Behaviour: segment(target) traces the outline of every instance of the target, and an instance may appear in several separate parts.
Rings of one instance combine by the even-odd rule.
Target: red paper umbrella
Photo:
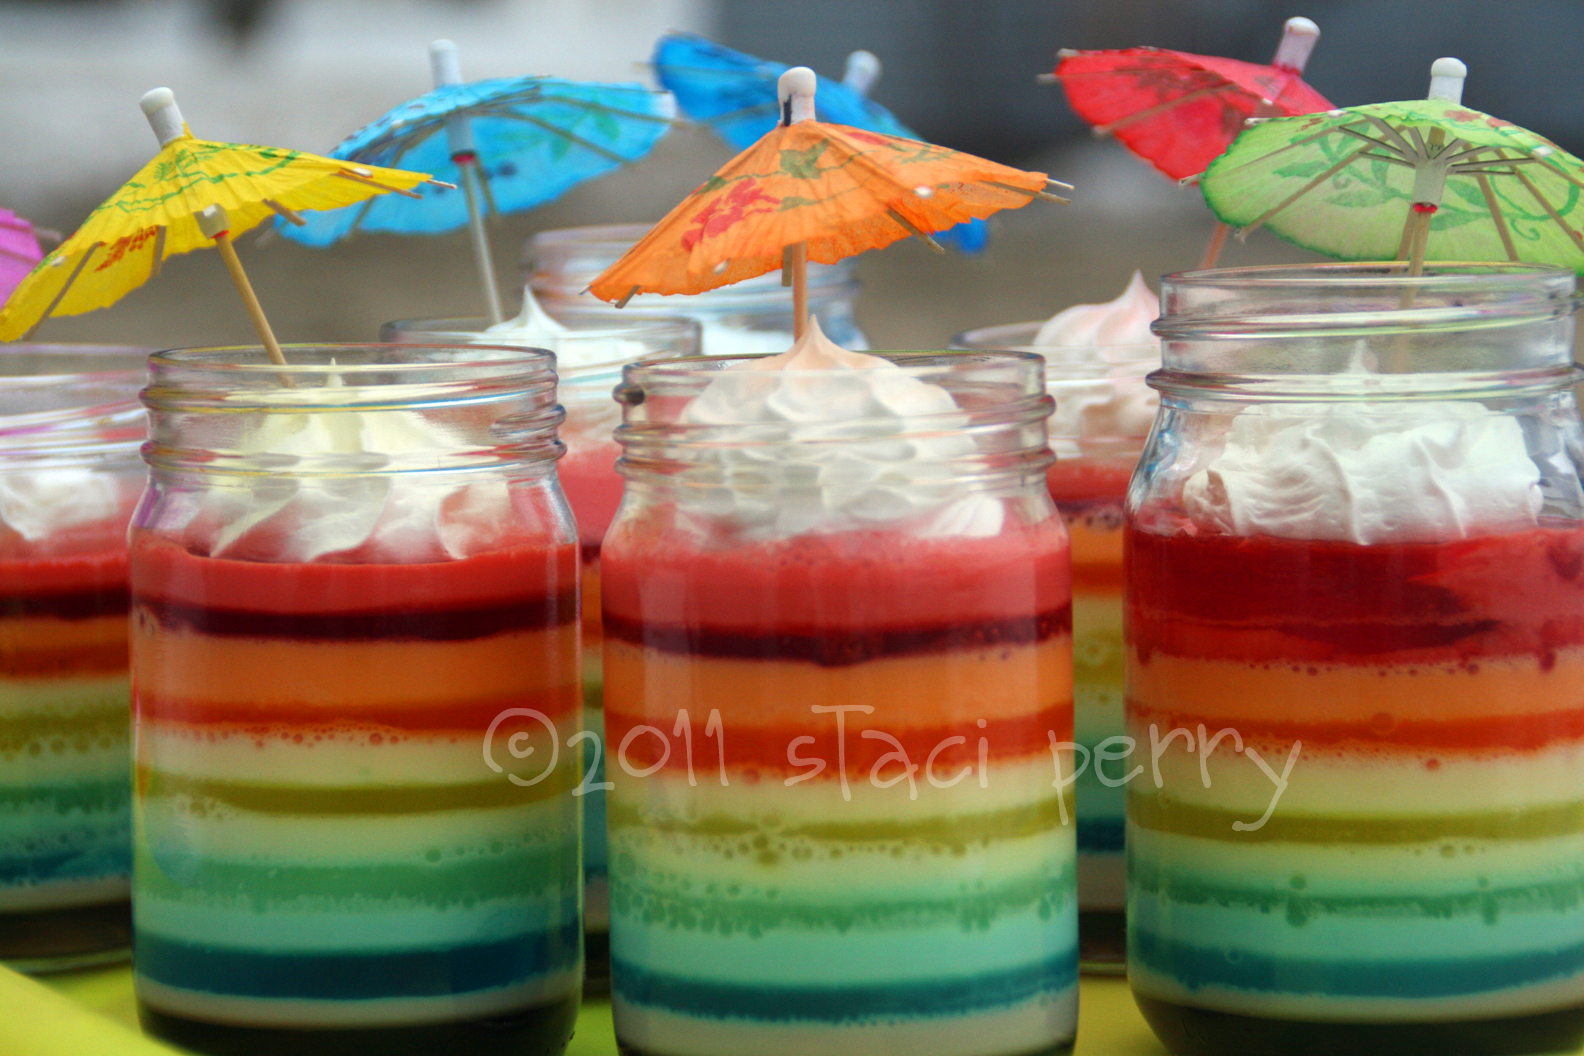
[[[1179,180],[1202,173],[1212,160],[1224,152],[1241,132],[1246,118],[1291,116],[1334,109],[1333,104],[1302,80],[1301,74],[1320,32],[1315,23],[1305,17],[1286,21],[1283,37],[1270,66],[1148,47],[1115,50],[1083,51],[1062,50],[1053,78],[1063,85],[1071,108],[1099,135],[1111,135],[1168,177]],[[1202,269],[1215,266],[1229,228],[1216,224],[1199,265]]]
[[[1248,117],[1290,116],[1333,109],[1333,105],[1300,77],[1320,30],[1309,19],[1293,18],[1286,23],[1284,35],[1271,66],[1147,47],[1099,51],[1062,51],[1055,73],[1073,110],[1100,135],[1111,135],[1170,178],[1179,180],[1200,173],[1235,140]]]

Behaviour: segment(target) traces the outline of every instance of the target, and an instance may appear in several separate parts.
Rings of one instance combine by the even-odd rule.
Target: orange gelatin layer
[[[125,670],[127,663],[127,619],[124,614],[89,617],[85,619],[61,619],[46,617],[26,617],[15,619],[0,619],[0,677],[43,678],[67,675],[110,673]]]
[[[1072,572],[1074,593],[1092,595],[1120,595],[1123,589],[1123,533],[1120,528],[1097,528],[1085,524],[1081,518],[1073,518],[1067,525],[1072,551]]]
[[[329,719],[417,730],[478,728],[505,707],[532,707],[554,716],[574,712],[580,701],[576,546],[529,542],[456,561],[406,564],[276,564],[199,557],[157,537],[134,539],[132,640],[135,705],[141,716],[185,723],[322,724]]]
[[[787,750],[795,738],[813,736],[808,753],[837,752],[834,714],[811,709],[863,704],[872,712],[847,711],[845,756],[853,766],[869,766],[896,747],[884,739],[864,738],[863,730],[881,731],[896,739],[917,762],[948,737],[961,736],[971,752],[981,736],[994,757],[1008,759],[1049,751],[1049,732],[1069,740],[1072,723],[1071,639],[1064,635],[1034,645],[886,658],[836,668],[795,661],[691,657],[607,640],[605,651],[606,721],[613,750],[638,726],[647,725],[670,732],[682,708],[701,725],[718,710],[730,764],[774,773],[795,769]],[[659,739],[635,744],[629,756],[637,766],[644,752],[659,752]],[[677,755],[668,766],[686,766],[686,759]]]
[[[579,707],[578,634],[573,624],[545,630],[511,632],[460,642],[391,641],[383,642],[231,638],[167,631],[140,613],[133,620],[134,686],[138,714],[179,722],[315,723],[332,714],[344,719],[414,729],[473,728],[507,707],[535,707],[554,717]]]
[[[1584,739],[1584,647],[1558,649],[1549,665],[1533,656],[1493,657],[1474,663],[1434,663],[1369,666],[1355,663],[1320,665],[1188,658],[1156,653],[1145,659],[1135,651],[1129,671],[1129,708],[1134,721],[1190,728],[1202,722],[1212,731],[1232,726],[1244,737],[1319,745],[1351,742],[1407,748],[1535,750],[1559,741]]]
[[[600,562],[597,549],[591,558],[585,550],[585,558],[582,564],[580,592],[581,602],[581,624],[584,649],[598,649],[603,636],[601,618],[600,593],[601,589]]]

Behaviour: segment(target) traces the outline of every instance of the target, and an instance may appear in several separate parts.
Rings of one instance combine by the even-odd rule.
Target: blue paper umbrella
[[[708,125],[735,149],[746,150],[772,129],[780,118],[776,83],[788,66],[730,49],[692,34],[670,33],[658,40],[652,61],[660,83],[674,95],[682,112],[694,120]],[[866,95],[880,74],[880,61],[869,51],[857,51],[849,55],[843,80],[818,77],[815,108],[817,120],[910,139],[921,138]],[[935,235],[936,240],[968,253],[984,249],[989,229],[984,221],[972,220]]]
[[[389,195],[352,207],[308,214],[301,226],[279,222],[277,227],[284,236],[311,246],[327,246],[358,230],[431,235],[470,225],[490,315],[499,322],[500,308],[482,220],[485,213],[512,214],[551,202],[573,187],[645,156],[674,123],[674,103],[668,95],[638,85],[571,81],[552,77],[499,78],[462,84],[454,44],[440,40],[430,47],[437,88],[399,106],[345,139],[329,155],[339,159],[424,171],[458,188],[430,188],[421,199]]]

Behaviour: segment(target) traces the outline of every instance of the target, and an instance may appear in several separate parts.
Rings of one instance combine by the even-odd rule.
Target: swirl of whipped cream
[[[1539,470],[1528,452],[1519,421],[1471,402],[1436,401],[1420,403],[1336,403],[1263,405],[1244,410],[1233,417],[1222,453],[1184,483],[1183,505],[1194,522],[1205,528],[1240,535],[1263,534],[1286,538],[1345,541],[1362,544],[1462,539],[1480,533],[1518,529],[1536,524],[1542,501]]]
[[[486,547],[504,533],[512,515],[508,486],[497,477],[457,486],[377,471],[394,458],[453,450],[458,440],[415,411],[324,410],[312,413],[264,414],[237,449],[271,457],[276,472],[253,479],[246,490],[216,489],[209,495],[222,526],[215,535],[210,554],[218,558],[242,552],[275,561],[306,562],[371,545],[373,558],[397,563],[439,558],[442,553],[458,560]],[[292,389],[286,398],[294,404],[310,398],[330,403],[345,397],[342,380],[333,374],[321,390]],[[347,475],[292,476],[292,457],[344,463]],[[270,521],[279,523],[283,531],[267,533],[267,554],[257,554],[253,530]]]
[[[953,421],[963,421],[953,396],[943,387],[920,380],[886,359],[844,349],[828,340],[812,318],[803,337],[782,354],[736,364],[722,371],[684,409],[679,419],[685,424],[728,427],[733,441],[701,446],[685,475],[690,484],[705,484],[683,502],[691,513],[728,524],[745,534],[771,537],[877,526],[908,519],[924,519],[917,527],[924,534],[981,536],[999,533],[1005,513],[1000,503],[957,482],[961,460],[975,458],[978,449],[972,437],[951,434]],[[920,416],[939,416],[925,432],[909,421]]]
[[[1048,366],[1048,390],[1057,403],[1049,425],[1052,447],[1059,456],[1076,457],[1080,452],[1077,440],[1087,438],[1144,436],[1154,421],[1159,398],[1145,383],[1141,374],[1159,363],[1159,343],[1149,327],[1159,313],[1159,301],[1137,269],[1122,294],[1108,303],[1074,305],[1045,322],[1033,338],[1032,348],[1044,356]]]
[[[120,508],[118,485],[110,475],[84,467],[62,467],[0,473],[0,524],[13,530],[28,542],[37,542],[60,530],[112,519]]]
[[[641,357],[648,350],[644,342],[619,338],[619,323],[606,330],[592,331],[570,328],[557,321],[541,308],[529,287],[525,285],[523,307],[518,316],[487,328],[475,336],[474,342],[482,344],[502,344],[543,349],[556,353],[558,373],[628,361]]]

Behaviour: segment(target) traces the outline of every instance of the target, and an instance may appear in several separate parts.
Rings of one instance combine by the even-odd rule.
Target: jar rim
[[[865,350],[862,354],[884,358],[912,373],[923,375],[931,373],[931,368],[967,369],[970,365],[982,365],[996,362],[1044,364],[1044,358],[1036,353],[1017,350],[995,349],[885,350]],[[730,364],[763,360],[782,353],[750,354],[678,357],[633,363],[627,369],[627,373],[640,373],[647,376],[681,379],[715,377]],[[852,369],[800,370],[797,375],[815,378],[852,376]]]
[[[1107,344],[1063,345],[1038,345],[1026,340],[1014,340],[1026,336],[1032,336],[1049,320],[1033,320],[974,328],[958,332],[951,339],[951,350],[976,351],[1008,351],[1027,352],[1045,356],[1049,353],[1084,349],[1104,353],[1123,353],[1126,360],[1159,357],[1159,341]]]
[[[1308,285],[1322,278],[1330,285],[1375,285],[1390,281],[1395,287],[1408,286],[1485,285],[1498,280],[1517,285],[1544,276],[1573,276],[1575,272],[1559,266],[1518,261],[1428,261],[1421,276],[1399,275],[1409,267],[1409,261],[1336,261],[1287,264],[1251,265],[1223,268],[1186,270],[1163,275],[1161,281],[1179,288],[1213,286],[1235,281],[1243,289],[1256,283],[1272,286]]]
[[[1574,273],[1564,268],[1516,262],[1434,262],[1419,276],[1404,275],[1405,261],[1252,266],[1179,273],[1162,278],[1162,315],[1151,328],[1163,341],[1163,358],[1168,368],[1180,365],[1184,351],[1199,343],[1221,344],[1243,341],[1344,341],[1383,336],[1400,338],[1471,334],[1565,323],[1568,327],[1581,302]]]
[[[289,363],[285,367],[271,362],[261,345],[162,350],[149,358],[149,384],[139,393],[145,406],[156,412],[198,407],[216,411],[306,413],[434,407],[466,401],[508,399],[525,392],[534,394],[548,415],[554,406],[555,376],[551,352],[510,345],[387,343],[281,345]]]
[[[612,320],[603,313],[579,315],[575,320],[556,319],[569,327],[567,332],[555,335],[557,343],[580,344],[616,340],[686,341],[694,350],[702,344],[702,326],[697,320],[682,316],[638,315]],[[484,333],[491,324],[483,317],[446,318],[394,320],[383,324],[380,331],[382,338],[403,334],[415,334],[434,341],[474,346],[469,338]],[[666,349],[656,349],[639,356],[607,360],[566,368],[554,350],[500,340],[475,347],[520,347],[557,356],[555,367],[558,377],[564,381],[613,373],[625,364],[652,358],[677,358],[677,354]],[[394,339],[395,344],[421,344]],[[575,325],[592,321],[599,325]],[[504,339],[510,335],[492,335]]]
[[[0,384],[72,378],[105,378],[126,377],[135,379],[141,376],[148,358],[155,350],[150,347],[128,344],[68,343],[47,343],[19,342],[0,345]],[[80,369],[42,370],[21,369],[33,364],[46,367],[53,362],[65,368],[75,367]]]
[[[572,313],[564,318],[556,316],[556,321],[566,327],[565,333],[556,336],[576,341],[628,336],[635,334],[687,334],[698,330],[700,325],[696,320],[681,315],[641,314]],[[473,335],[486,332],[492,324],[483,316],[397,319],[381,325],[381,332],[392,331],[440,336]],[[508,342],[505,347],[536,347],[525,345],[512,345]]]
[[[285,366],[271,362],[263,346],[251,345],[193,347],[161,350],[149,356],[150,367],[205,371],[242,376],[260,375],[313,376],[371,373],[393,373],[419,375],[457,369],[486,369],[528,365],[549,369],[552,353],[545,350],[506,344],[374,342],[300,343],[280,345],[288,360]],[[347,353],[399,352],[406,354],[421,352],[498,353],[474,358],[401,361],[334,362],[292,361],[292,354]]]
[[[0,404],[0,463],[99,464],[106,460],[133,459],[146,433],[146,416],[136,396],[150,348],[132,345],[73,343],[14,343],[0,350],[0,389],[14,394],[25,405],[11,414]]]

